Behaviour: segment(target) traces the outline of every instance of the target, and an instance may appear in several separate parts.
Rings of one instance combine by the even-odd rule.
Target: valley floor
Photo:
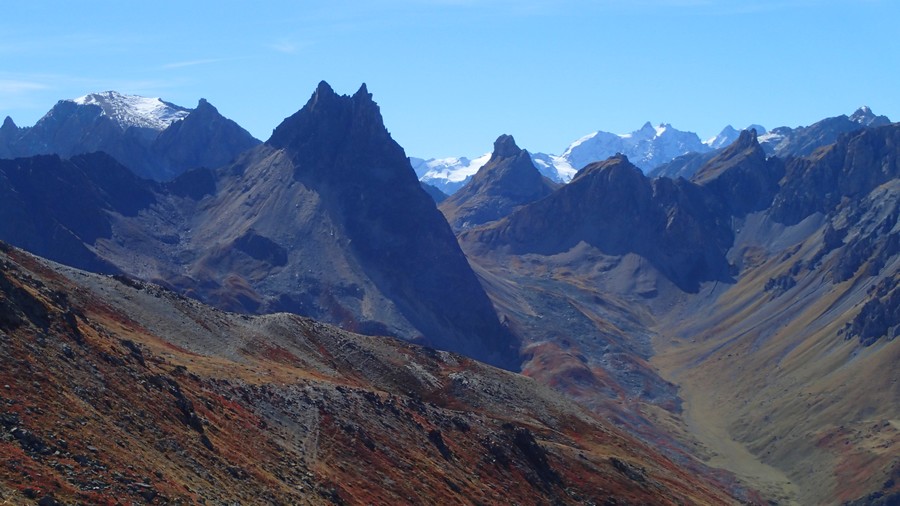
[[[770,501],[777,501],[777,505],[799,505],[797,488],[784,472],[763,462],[745,446],[732,438],[727,429],[727,421],[719,407],[721,393],[712,394],[705,388],[681,377],[670,367],[664,354],[656,357],[652,362],[659,368],[663,377],[681,386],[679,393],[684,402],[682,417],[688,434],[702,444],[707,465],[731,471],[747,484],[757,489]]]

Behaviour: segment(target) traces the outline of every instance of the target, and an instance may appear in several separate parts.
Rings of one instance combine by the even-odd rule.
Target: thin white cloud
[[[300,48],[297,44],[291,41],[283,39],[275,43],[269,45],[270,48],[278,52],[289,54],[293,54],[297,52]]]
[[[48,89],[49,86],[40,82],[20,80],[0,79],[0,94],[18,94]]]
[[[285,37],[267,45],[266,46],[267,48],[285,54],[295,54],[313,45],[313,42],[309,40],[304,40],[298,41],[289,37]]]
[[[175,69],[216,63],[220,62],[225,61],[225,59],[219,58],[212,58],[208,59],[201,59],[177,62],[166,64],[161,66],[162,69]]]

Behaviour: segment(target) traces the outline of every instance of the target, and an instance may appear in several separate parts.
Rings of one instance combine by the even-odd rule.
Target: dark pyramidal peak
[[[221,115],[217,109],[205,99],[201,98],[196,108],[182,119],[175,121],[158,135],[151,147],[151,151],[159,161],[159,167],[167,169],[170,176],[163,178],[167,180],[182,173],[185,169],[201,167],[216,168],[231,162],[239,154],[261,143],[235,122]]]
[[[502,135],[494,142],[494,149],[490,159],[463,188],[456,192],[439,206],[454,230],[463,230],[505,217],[518,208],[547,196],[555,190],[558,185],[541,175],[535,166],[528,152],[518,147],[511,135]]]
[[[438,188],[432,185],[420,181],[421,186],[426,193],[434,200],[436,204],[439,204],[448,198],[449,196]]]
[[[759,143],[756,129],[742,131],[736,141],[726,148],[716,153],[694,176],[691,180],[709,190],[729,211],[732,216],[742,217],[749,213],[768,208],[780,187],[779,182],[784,174],[784,164],[779,158],[768,158]]]
[[[503,134],[496,139],[493,146],[492,159],[497,158],[506,158],[513,157],[521,153],[522,149],[518,147],[512,135]]]
[[[403,150],[391,137],[384,125],[378,106],[364,84],[352,97],[339,95],[323,81],[302,109],[279,125],[260,153],[276,149],[290,160],[290,177],[321,200],[322,206],[298,217],[300,230],[312,229],[317,236],[320,223],[331,223],[327,248],[333,243],[332,236],[346,242],[335,255],[346,257],[348,266],[366,281],[344,278],[341,283],[367,286],[380,300],[396,325],[369,330],[397,335],[410,339],[420,336],[430,345],[464,352],[495,364],[515,368],[515,347],[508,332],[500,326],[498,319],[460,249],[452,232],[430,198],[422,189]],[[298,250],[296,261],[299,270],[308,262]],[[323,308],[322,313],[334,318],[334,308]],[[246,178],[256,177],[252,168],[246,168]],[[317,255],[316,249],[309,247],[306,255]],[[300,203],[300,195],[288,197]],[[273,228],[268,234],[284,234]],[[347,304],[360,304],[348,297]]]

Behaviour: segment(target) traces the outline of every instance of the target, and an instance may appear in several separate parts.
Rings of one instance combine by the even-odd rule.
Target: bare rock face
[[[691,179],[695,183],[702,185],[723,201],[731,215],[740,217],[750,213],[768,208],[779,188],[779,182],[784,173],[783,163],[777,158],[768,158],[758,142],[756,130],[746,130],[741,132],[737,140],[705,163],[702,167]]]
[[[763,144],[764,149],[769,153],[783,158],[792,157],[804,157],[813,154],[817,149],[837,142],[842,135],[864,129],[888,125],[892,122],[888,117],[881,115],[876,115],[865,105],[849,116],[843,115],[827,118],[808,126],[795,128],[781,127],[774,129]]]
[[[481,242],[493,249],[504,248],[515,254],[536,253],[542,255],[552,255],[565,252],[583,242],[609,255],[637,254],[646,259],[684,291],[695,291],[701,281],[726,280],[730,275],[725,253],[732,237],[720,214],[705,205],[716,205],[699,187],[683,180],[673,181],[665,178],[650,180],[624,156],[619,155],[602,162],[591,164],[580,171],[573,181],[550,196],[523,208],[497,223],[463,236],[465,241]]]
[[[900,144],[900,127],[895,124],[861,130],[844,135],[835,143],[807,158],[791,160],[787,165],[784,184],[773,202],[771,212],[774,219],[787,224],[794,224],[816,212],[829,212],[837,206],[843,198],[858,198],[866,195],[878,186],[899,176],[897,148]]]
[[[0,193],[3,203],[0,207],[0,234],[5,240],[56,261],[99,272],[119,272],[117,268],[94,251],[91,246],[98,240],[109,239],[112,235],[114,216],[135,216],[139,210],[155,202],[156,184],[137,178],[126,168],[104,153],[95,153],[64,160],[54,155],[48,155],[0,161]]]
[[[493,154],[488,162],[480,168],[471,181],[441,204],[440,208],[455,231],[463,230],[505,217],[518,208],[547,196],[559,186],[541,175],[534,165],[528,152],[519,148],[511,135],[502,135],[495,141]]]
[[[13,156],[13,144],[20,134],[19,129],[14,122],[11,117],[7,116],[0,127],[0,158],[9,158]]]
[[[222,116],[216,108],[205,99],[201,99],[195,109],[183,119],[172,123],[169,127],[162,131],[154,141],[150,149],[162,169],[168,174],[175,176],[181,174],[187,169],[203,167],[216,168],[232,162],[237,155],[258,145],[259,141],[254,138],[235,122]],[[161,179],[152,175],[150,179]]]
[[[491,305],[470,268],[453,235],[431,198],[423,192],[404,152],[385,129],[379,109],[364,85],[352,96],[339,96],[323,81],[302,110],[283,121],[260,152],[272,153],[279,161],[278,175],[299,193],[279,193],[298,209],[292,219],[284,224],[282,213],[253,212],[257,231],[274,239],[285,236],[283,226],[292,222],[306,234],[296,235],[298,243],[282,245],[290,252],[286,267],[274,277],[284,276],[286,283],[298,272],[302,278],[304,265],[312,263],[310,257],[323,255],[346,271],[334,277],[323,263],[320,290],[328,292],[337,309],[318,303],[314,316],[340,322],[340,312],[363,316],[367,311],[383,313],[358,319],[379,325],[365,330],[422,340],[437,347],[462,351],[484,360],[509,367],[517,361],[511,336],[499,323]],[[272,167],[265,161],[240,168],[241,176],[234,180],[226,176],[226,188],[239,187]],[[281,189],[265,187],[273,178],[255,180],[253,193],[274,195]],[[290,298],[281,297],[282,309],[297,310]],[[227,189],[220,199],[242,198]],[[297,290],[279,290],[269,292],[292,294]]]

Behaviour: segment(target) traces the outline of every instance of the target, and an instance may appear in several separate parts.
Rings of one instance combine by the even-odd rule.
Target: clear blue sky
[[[0,31],[0,117],[10,115],[21,126],[30,126],[58,100],[110,89],[164,99],[191,108],[203,97],[264,141],[281,120],[302,107],[320,80],[326,80],[340,93],[351,94],[365,81],[381,109],[389,130],[410,156],[437,157],[487,153],[498,134],[513,134],[522,148],[560,154],[571,141],[598,129],[622,133],[636,129],[647,120],[711,136],[729,123],[739,128],[756,122],[768,127],[806,125],[824,117],[850,113],[862,104],[900,121],[900,0],[503,0],[157,1],[16,1],[4,2]]]

